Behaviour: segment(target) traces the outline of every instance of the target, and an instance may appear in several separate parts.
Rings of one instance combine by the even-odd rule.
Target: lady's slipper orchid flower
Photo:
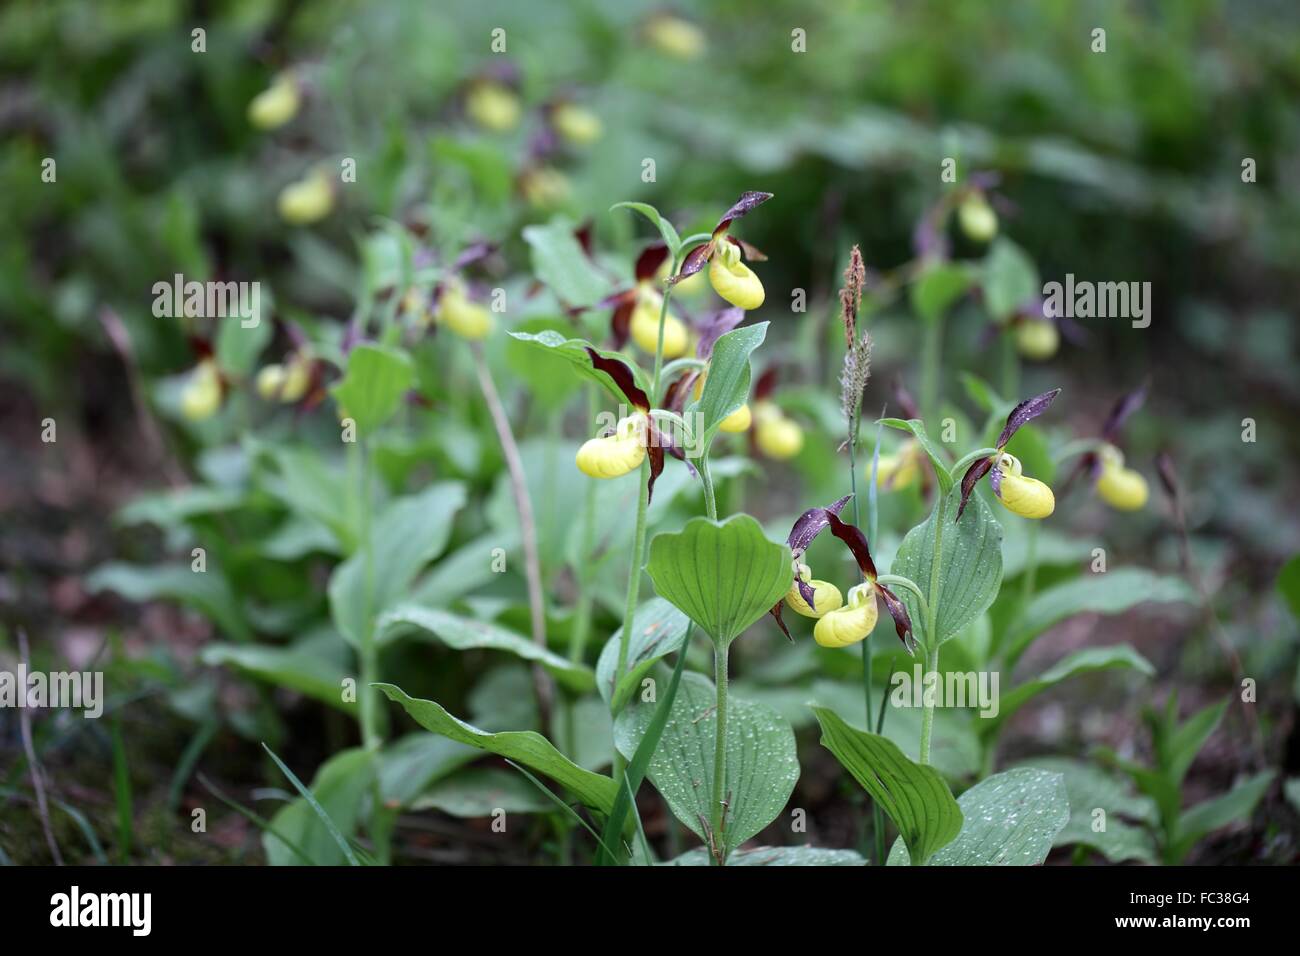
[[[658,347],[659,333],[659,317],[663,302],[663,295],[656,286],[656,276],[660,268],[668,259],[668,249],[663,243],[648,246],[638,257],[634,267],[634,284],[632,288],[616,293],[602,301],[598,306],[614,306],[611,322],[615,348],[622,348],[630,338],[644,351],[653,355]],[[670,311],[664,316],[663,356],[667,359],[674,359],[686,354],[690,347],[690,330],[684,321]]]
[[[463,283],[453,278],[440,286],[436,291],[436,310],[434,314],[434,321],[460,337],[472,341],[481,340],[491,333],[495,324],[489,310],[482,304],[471,300]]]
[[[1055,322],[1049,318],[1033,316],[1025,316],[1015,323],[1014,331],[1017,350],[1023,357],[1032,361],[1045,361],[1051,358],[1057,353],[1060,343],[1060,332]]]
[[[668,13],[658,13],[647,21],[644,28],[645,35],[651,45],[664,54],[683,61],[698,60],[707,49],[707,40],[700,28],[693,23]]]
[[[631,367],[620,360],[603,356],[591,347],[586,348],[594,368],[608,376],[631,404],[633,413],[620,419],[612,433],[588,440],[580,448],[575,458],[577,467],[592,478],[611,479],[621,477],[636,469],[648,456],[650,463],[648,498],[652,498],[654,485],[664,466],[664,450],[680,457],[680,450],[674,449],[668,436],[658,430],[651,416],[651,404],[645,392],[637,385]]]
[[[328,173],[319,167],[300,180],[290,184],[281,191],[278,198],[278,210],[282,218],[291,225],[311,225],[323,219],[333,210],[335,199],[333,183]]]
[[[599,117],[589,109],[570,101],[565,100],[552,105],[547,111],[547,119],[551,127],[561,139],[573,146],[587,146],[597,141],[603,133],[603,126]]]
[[[749,311],[762,306],[765,296],[761,281],[741,260],[742,255],[753,261],[763,261],[767,257],[752,246],[728,234],[731,223],[772,197],[771,193],[752,191],[743,194],[724,215],[715,228],[709,241],[693,249],[685,258],[677,275],[668,280],[675,284],[703,270],[708,265],[710,282],[719,295],[733,305]]]
[[[801,452],[804,442],[803,430],[797,422],[786,416],[783,410],[769,398],[775,389],[778,369],[774,365],[765,370],[754,385],[753,394],[754,402],[752,412],[751,448],[774,460],[787,460],[796,456]]]
[[[1014,456],[1005,453],[1004,449],[1019,428],[1046,410],[1062,389],[1058,388],[1019,403],[1012,409],[996,444],[996,452],[991,456],[977,460],[968,469],[961,481],[961,499],[956,520],[960,519],[977,482],[988,473],[995,497],[1009,510],[1024,517],[1038,519],[1047,517],[1054,512],[1055,498],[1049,486],[1034,478],[1023,475],[1021,462]]]
[[[301,347],[290,354],[286,362],[267,365],[260,370],[256,378],[255,385],[259,395],[266,401],[277,401],[284,404],[294,404],[305,398],[319,382],[319,365],[313,357],[309,348]]]
[[[292,74],[284,73],[274,78],[270,86],[255,97],[249,104],[247,113],[250,123],[255,127],[262,130],[276,129],[292,120],[299,110],[301,102],[301,92],[298,84]]]
[[[481,74],[470,81],[464,93],[464,113],[482,129],[492,132],[506,132],[518,126],[522,112],[521,102],[516,91],[519,81],[518,69],[511,64],[505,63]]]
[[[212,417],[220,407],[223,389],[221,377],[216,361],[210,356],[201,360],[191,374],[181,393],[180,409],[183,416],[189,421],[198,422]]]
[[[896,632],[910,653],[915,647],[910,620],[904,605],[894,592],[877,581],[877,572],[864,534],[855,526],[841,520],[838,515],[851,496],[845,496],[825,508],[808,509],[795,523],[787,540],[794,560],[795,581],[783,602],[802,615],[817,618],[813,637],[819,645],[835,648],[848,646],[867,638],[874,629],[878,617],[877,598],[883,601],[894,620]],[[827,582],[812,579],[810,569],[800,560],[813,540],[827,528],[849,548],[859,566],[864,581],[850,590],[847,605],[842,602],[839,590]],[[791,637],[781,617],[781,602],[769,610],[786,636]]]
[[[1124,453],[1116,446],[1122,427],[1128,418],[1144,404],[1146,396],[1146,385],[1124,395],[1115,403],[1101,430],[1101,445],[1099,449],[1085,453],[1065,483],[1067,490],[1080,473],[1086,472],[1091,478],[1099,497],[1114,509],[1125,511],[1136,511],[1144,507],[1149,497],[1149,488],[1145,478],[1139,471],[1126,467]]]

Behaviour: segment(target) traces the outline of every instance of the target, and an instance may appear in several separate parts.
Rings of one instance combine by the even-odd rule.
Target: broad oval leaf
[[[1134,791],[1129,781],[1088,762],[1061,757],[1038,757],[1027,763],[1034,769],[1062,774],[1070,806],[1070,821],[1055,837],[1054,846],[1080,845],[1094,849],[1114,864],[1134,859],[1151,865],[1157,862],[1154,843],[1147,827],[1157,823],[1156,807],[1151,799]],[[1093,826],[1095,809],[1104,810],[1106,825],[1100,832]]]
[[[353,418],[360,436],[368,436],[380,427],[398,408],[403,396],[415,381],[414,365],[406,353],[396,349],[369,344],[355,346],[349,354],[344,379],[331,389],[339,408],[340,416]]]
[[[680,532],[659,534],[651,542],[647,569],[659,595],[680,608],[717,643],[728,644],[770,609],[788,591],[792,578],[790,549],[767,539],[757,520],[741,513],[721,523],[702,517],[691,519]]]
[[[958,263],[938,263],[928,268],[913,283],[910,292],[910,300],[914,311],[924,320],[932,322],[940,318],[970,287],[972,280],[970,268]]]
[[[964,793],[958,800],[964,820],[960,834],[930,859],[929,864],[939,866],[1039,865],[1046,859],[1058,834],[1069,822],[1070,810],[1063,775],[1035,768],[1018,768],[988,777]],[[894,844],[888,859],[888,865],[907,865],[911,862],[907,848],[901,839]]]
[[[1032,259],[1020,246],[1005,237],[999,237],[992,245],[984,261],[983,288],[985,305],[993,319],[1002,321],[1041,293],[1038,270]]]
[[[822,730],[821,742],[867,791],[900,831],[900,837],[914,858],[923,863],[957,836],[962,827],[963,816],[945,781],[934,768],[913,762],[889,739],[854,728],[828,708],[812,707]]]
[[[530,247],[533,272],[555,295],[564,305],[575,308],[590,307],[603,298],[609,289],[609,283],[588,257],[578,240],[572,222],[557,217],[547,224],[526,226],[521,233]]]
[[[583,769],[562,754],[544,737],[534,731],[513,731],[489,733],[454,717],[434,701],[412,698],[394,684],[378,683],[373,685],[395,702],[401,705],[414,720],[426,729],[455,741],[517,761],[545,775],[566,788],[583,804],[608,815],[613,805],[617,789],[611,778]]]
[[[688,632],[690,620],[685,614],[666,600],[657,597],[645,602],[635,610],[625,672],[619,680],[615,680],[622,630],[621,626],[606,643],[598,660],[596,671],[597,688],[614,713],[621,711],[647,671],[659,660],[681,648]]]
[[[341,751],[319,768],[310,785],[312,795],[343,839],[350,839],[356,828],[364,796],[372,786],[375,762],[371,753],[360,747]],[[279,809],[269,821],[274,832],[263,832],[262,841],[269,865],[302,865],[304,861],[276,834],[281,834],[306,855],[314,865],[339,866],[347,861],[335,837],[315,810],[303,797],[297,797]]]
[[[406,629],[415,628],[426,632],[454,650],[488,649],[503,651],[540,664],[567,688],[578,693],[589,691],[596,682],[592,670],[580,663],[574,663],[538,645],[528,638],[495,624],[454,614],[441,609],[409,604],[401,604],[380,615],[375,627],[377,642],[388,643]]]
[[[794,734],[789,722],[767,706],[733,697],[728,700],[726,790],[730,797],[723,837],[728,851],[757,834],[782,812],[800,776]],[[699,674],[684,674],[658,748],[650,759],[648,776],[676,817],[702,840],[706,838],[701,820],[710,820],[715,747],[715,688],[711,681]],[[635,701],[615,721],[615,743],[621,753],[630,759],[654,714],[655,704]]]
[[[1002,528],[980,496],[972,495],[961,521],[954,520],[960,500],[961,486],[955,485],[937,503],[927,520],[910,530],[899,547],[891,569],[892,573],[908,577],[921,588],[936,619],[936,636],[939,643],[951,639],[988,609],[997,595],[1002,579]],[[898,593],[925,642],[929,644],[933,637],[923,631],[925,622],[916,599],[908,589],[899,589]],[[936,553],[939,567],[934,572]]]

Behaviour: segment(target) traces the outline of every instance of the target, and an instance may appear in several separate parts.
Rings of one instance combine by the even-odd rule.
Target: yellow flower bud
[[[634,342],[647,353],[654,354],[658,346],[659,314],[663,300],[657,293],[647,291],[641,293],[630,320],[629,331]],[[686,354],[689,343],[689,332],[683,321],[670,312],[665,315],[663,354],[669,360]]]
[[[286,376],[283,366],[279,364],[270,364],[260,370],[256,378],[256,389],[260,397],[267,401],[274,401],[280,396]]]
[[[562,138],[575,146],[586,146],[598,140],[602,136],[603,128],[600,118],[594,113],[583,107],[569,103],[562,103],[554,109],[551,115],[551,123]]]
[[[268,88],[257,95],[248,105],[247,114],[250,123],[258,129],[269,130],[279,127],[293,119],[300,107],[301,98],[298,86],[291,76],[283,75],[277,77]]]
[[[912,485],[919,479],[921,473],[919,459],[915,452],[913,444],[909,441],[898,453],[880,455],[877,463],[876,478],[878,488],[891,491],[903,489]],[[865,467],[869,478],[872,466],[869,458]]]
[[[1036,361],[1044,361],[1054,356],[1059,348],[1060,335],[1056,324],[1050,320],[1033,318],[1018,322],[1015,331],[1017,349],[1023,357]]]
[[[959,225],[966,236],[976,242],[987,243],[995,236],[998,230],[998,217],[983,195],[975,192],[967,197],[958,208]]]
[[[493,317],[487,308],[481,304],[471,301],[459,285],[449,285],[439,298],[436,321],[457,335],[468,340],[481,340],[491,333],[494,327]]]
[[[206,420],[216,413],[221,404],[221,388],[220,377],[215,361],[206,358],[198,364],[184,387],[181,397],[181,412],[186,419],[195,422]]]
[[[559,206],[570,196],[570,182],[560,171],[550,168],[537,168],[524,173],[520,181],[520,190],[527,202],[539,210],[548,210]]]
[[[797,456],[802,449],[804,438],[802,430],[798,423],[784,416],[776,406],[764,401],[755,413],[755,441],[762,453],[771,459],[784,460]]]
[[[721,251],[712,257],[709,267],[709,279],[715,290],[721,297],[733,305],[748,311],[759,308],[764,302],[765,294],[763,286],[757,275],[736,256],[723,255]]]
[[[860,585],[850,590],[848,606],[827,612],[818,621],[814,629],[814,639],[819,645],[830,648],[842,648],[858,642],[868,637],[874,629],[878,618],[878,611],[873,587],[869,585]]]
[[[719,425],[720,431],[736,434],[745,432],[750,428],[752,421],[752,414],[748,404],[744,404],[738,409],[727,416]]]
[[[1101,452],[1102,469],[1096,485],[1097,492],[1107,504],[1118,510],[1129,511],[1139,510],[1145,506],[1149,494],[1147,482],[1142,474],[1132,469],[1124,467],[1122,453],[1111,445]]]
[[[311,360],[300,354],[294,356],[290,361],[285,371],[285,376],[279,396],[281,402],[288,404],[298,402],[306,395],[311,383]]]
[[[298,181],[290,184],[281,191],[278,202],[279,213],[284,220],[293,225],[308,225],[319,221],[324,218],[331,212],[334,205],[334,192],[328,175],[322,171],[317,171]]]
[[[1003,453],[998,466],[1002,473],[999,492],[995,495],[1007,509],[1023,517],[1034,519],[1046,518],[1053,513],[1055,503],[1052,489],[1044,483],[1031,477],[1023,476],[1021,462],[1014,456]]]
[[[707,46],[707,39],[701,30],[692,23],[674,16],[665,14],[654,17],[646,26],[646,34],[649,41],[656,49],[665,54],[681,60],[697,60],[704,54]]]
[[[502,84],[490,81],[480,81],[473,85],[466,97],[466,113],[478,126],[493,132],[504,132],[514,128],[519,122],[521,111],[519,99],[512,90]]]
[[[831,583],[803,576],[806,583],[814,589],[814,604],[811,608],[804,598],[797,584],[793,583],[785,598],[787,606],[802,616],[818,619],[830,612],[841,608],[843,601],[840,591]],[[800,566],[801,575],[808,570],[806,566]]]
[[[575,463],[580,470],[593,478],[608,479],[620,477],[639,467],[646,455],[645,438],[645,416],[638,414],[620,420],[613,435],[587,440],[576,454]]]

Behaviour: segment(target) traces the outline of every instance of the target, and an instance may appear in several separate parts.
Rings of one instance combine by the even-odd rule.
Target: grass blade
[[[195,776],[203,786],[215,797],[226,806],[236,812],[263,831],[274,836],[287,846],[294,854],[308,866],[313,866],[317,864],[300,847],[275,828],[271,823],[253,811],[243,806],[225,795],[203,774],[199,773]]]
[[[263,742],[263,747],[317,815],[346,858],[350,866],[361,866],[351,847],[329,815],[319,803],[311,792],[275,753]]]

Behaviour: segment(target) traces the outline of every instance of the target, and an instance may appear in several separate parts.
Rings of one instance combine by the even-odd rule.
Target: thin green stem
[[[715,641],[714,652],[716,700],[715,719],[715,759],[711,806],[710,842],[713,850],[713,861],[715,865],[725,865],[726,858],[725,819],[728,800],[726,790],[727,768],[726,735],[729,647],[724,643]]]
[[[597,485],[595,481],[586,481],[584,489],[583,522],[580,552],[577,558],[576,575],[577,593],[574,628],[569,655],[571,661],[577,663],[583,660],[592,622],[593,596],[590,584],[589,562],[594,545],[596,521],[596,501]],[[589,419],[594,421],[598,413],[598,397],[595,389],[588,389],[588,405]]]
[[[717,511],[715,487],[710,473],[707,453],[699,458],[698,469],[704,489],[706,513],[711,520],[717,520]]]
[[[629,566],[629,577],[623,622],[620,637],[617,664],[615,671],[616,682],[626,670],[635,610],[638,602],[642,571],[642,558],[645,545],[649,484],[649,460],[644,460],[640,470],[640,486],[632,551]],[[626,765],[622,755],[615,746],[613,757],[614,779],[618,779]]]
[[[1001,341],[1001,387],[1003,396],[1008,399],[1013,399],[1019,393],[1020,365],[1015,338],[1015,332],[1005,327],[1000,337]]]
[[[951,479],[955,482],[960,482],[967,467],[978,459],[989,457],[998,453],[999,449],[995,447],[984,447],[967,454],[956,462],[949,471]]]
[[[373,461],[369,440],[362,439],[360,450],[361,481],[359,522],[364,571],[364,628],[361,637],[360,658],[361,680],[359,711],[363,744],[372,766],[371,807],[370,833],[375,847],[376,858],[382,864],[387,864],[390,858],[389,827],[386,821],[379,780],[378,760],[383,741],[379,722],[378,695],[371,685],[379,680],[378,650],[376,644],[374,609],[375,566],[374,544],[371,526]]]
[[[921,353],[921,405],[922,417],[927,421],[936,420],[938,413],[938,404],[941,398],[940,389],[940,379],[942,360],[942,340],[945,321],[941,314],[927,321],[923,320],[923,333]]]
[[[927,673],[938,672],[939,643],[937,632],[937,599],[942,559],[942,541],[946,516],[947,496],[940,494],[936,506],[928,603],[926,610],[925,640],[927,649]],[[920,745],[920,763],[929,764],[934,714],[934,702],[928,697],[923,712]]]

